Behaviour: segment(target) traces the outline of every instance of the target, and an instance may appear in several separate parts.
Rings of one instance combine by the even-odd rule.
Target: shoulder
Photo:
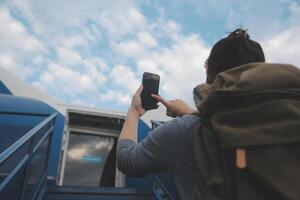
[[[163,130],[170,130],[181,131],[201,122],[201,118],[197,116],[193,115],[185,115],[181,117],[177,117],[171,120],[166,122],[161,126],[155,129],[158,131]]]
[[[190,132],[194,132],[197,128],[200,123],[201,125],[201,118],[197,116],[193,115],[183,115],[185,116],[175,118],[175,119],[169,121],[155,129],[150,132],[153,134],[148,134],[155,137],[159,137],[169,139],[173,138],[175,140],[179,140],[177,139],[183,136],[181,135],[185,135],[184,133]]]
[[[165,123],[166,125],[170,124],[183,127],[186,126],[192,125],[201,121],[201,118],[195,115],[189,114],[191,115],[184,115],[181,117],[177,117],[172,120]]]
[[[192,127],[201,123],[201,118],[195,115],[185,115],[179,118],[174,119],[178,125],[182,130],[186,130],[191,128]]]

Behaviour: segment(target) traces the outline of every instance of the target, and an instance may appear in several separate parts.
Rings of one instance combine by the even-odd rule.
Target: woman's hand
[[[186,114],[190,114],[196,111],[188,106],[183,100],[179,99],[172,100],[168,101],[162,98],[161,96],[152,94],[152,97],[156,99],[158,101],[165,105],[167,109],[167,113],[166,111],[167,116],[174,117],[181,116]]]

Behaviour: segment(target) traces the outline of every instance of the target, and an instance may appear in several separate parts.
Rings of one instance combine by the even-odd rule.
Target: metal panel
[[[33,99],[17,97],[16,96],[0,94],[0,110],[3,114],[5,112],[12,113],[16,113],[30,115],[41,115],[48,116],[51,114],[55,111],[53,108],[46,104],[40,101]]]
[[[50,140],[49,134],[47,137],[36,150],[31,159],[31,162],[29,168],[27,181],[26,186],[25,194],[24,195],[25,199],[30,200],[32,199],[40,180],[47,168],[47,161],[48,157],[47,156],[47,152],[49,145],[49,138]]]
[[[48,158],[49,154],[49,146],[54,125],[53,122],[57,113],[54,113],[32,129],[3,151],[0,155],[0,170],[1,174],[0,191],[0,199],[23,199],[23,197],[30,200],[35,199],[36,196],[41,190],[46,178]]]
[[[48,168],[48,175],[47,173],[48,184],[52,185],[56,185],[57,183],[57,179],[59,168],[60,156],[62,144],[62,140],[64,125],[65,118],[59,113],[58,113],[55,119],[55,123],[54,132],[52,136],[50,153],[49,157]],[[51,178],[51,180],[48,179]]]
[[[104,187],[90,187],[70,186],[61,186],[57,187],[48,187],[46,197],[45,195],[45,200],[101,200],[155,200],[153,193],[151,189],[146,189],[126,188]]]
[[[23,125],[32,127],[38,123],[34,116],[39,117],[43,117],[43,119],[51,114],[56,112],[56,110],[44,103],[40,101],[33,99],[19,97],[8,95],[0,94],[0,113],[4,115],[5,114],[14,115],[18,115],[21,117],[15,118],[6,116],[1,119],[0,117],[0,124],[3,119],[3,123],[10,124],[15,123],[14,126],[17,124],[19,125]],[[62,137],[64,125],[64,118],[62,114],[57,114],[55,121],[56,124],[51,145],[52,145],[50,156],[48,175],[54,179],[52,182],[53,186],[55,183],[59,165],[60,154]],[[1,130],[0,128],[0,133],[2,133]]]
[[[12,95],[11,91],[4,85],[2,81],[0,81],[0,93],[5,94]]]
[[[25,172],[25,168],[22,168],[15,176],[5,188],[1,191],[0,195],[0,199],[7,200],[16,200],[21,199],[22,191],[22,187],[20,187],[22,184],[24,180],[26,171]]]

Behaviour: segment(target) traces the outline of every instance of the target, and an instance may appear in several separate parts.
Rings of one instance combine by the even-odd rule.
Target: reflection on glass
[[[95,135],[76,133],[70,133],[69,145],[67,155],[66,165],[64,177],[64,185],[70,185],[93,186],[98,186],[101,179],[104,167],[108,156],[114,144],[114,138]]]

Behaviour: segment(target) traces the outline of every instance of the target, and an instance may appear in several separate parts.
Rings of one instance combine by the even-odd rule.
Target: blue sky
[[[108,1],[90,0],[1,0],[0,5],[0,65],[13,73],[30,84],[65,102],[109,109],[126,110],[130,102],[132,94],[140,84],[143,71],[150,71],[161,75],[161,84],[160,93],[167,98],[181,98],[192,105],[192,88],[197,84],[205,81],[205,72],[202,66],[213,44],[229,32],[241,26],[249,29],[250,36],[261,43],[265,51],[267,61],[289,63],[300,66],[300,2],[293,0],[258,0],[254,1],[238,0],[217,0],[211,1],[197,0],[174,0],[170,1],[148,0],[112,0]]]

